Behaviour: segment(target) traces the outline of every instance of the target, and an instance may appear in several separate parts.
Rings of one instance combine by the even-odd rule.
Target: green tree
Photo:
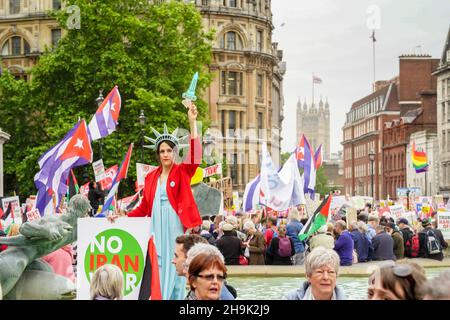
[[[291,153],[289,152],[284,152],[286,153],[282,153],[281,156],[281,166],[283,166],[287,160],[288,160],[291,155]]]
[[[315,191],[323,196],[324,195],[328,194],[331,190],[332,191],[328,184],[328,179],[325,174],[324,171],[323,167],[321,167],[317,170],[316,175],[316,186]]]
[[[9,147],[19,151],[14,154],[7,154],[7,172],[15,176],[15,183],[8,185],[7,192],[21,186],[21,193],[30,194],[35,193],[33,178],[38,169],[37,161],[40,155],[61,139],[80,117],[89,121],[97,108],[95,101],[99,89],[104,89],[105,96],[115,85],[119,86],[122,99],[122,109],[120,114],[118,130],[103,140],[103,155],[105,167],[120,163],[130,143],[135,142],[135,149],[130,166],[134,168],[137,157],[140,138],[139,114],[142,108],[148,118],[144,128],[146,135],[151,135],[150,126],[162,131],[165,122],[171,131],[177,127],[188,128],[187,111],[181,103],[181,95],[188,87],[194,72],[199,71],[200,75],[197,87],[198,94],[210,83],[210,77],[207,66],[211,58],[211,42],[213,34],[203,30],[201,17],[195,5],[178,2],[172,2],[155,5],[139,0],[106,0],[102,1],[80,0],[67,0],[67,6],[76,5],[80,8],[81,29],[68,29],[53,51],[47,51],[33,70],[31,84],[16,84],[24,87],[23,93],[15,87],[9,89],[18,93],[17,99],[33,110],[37,110],[33,115],[38,132],[25,141],[12,139]],[[198,99],[199,120],[207,124],[207,104]],[[65,27],[69,14],[63,10],[54,14],[61,26]],[[93,142],[94,160],[98,159],[99,141]],[[27,120],[18,128],[25,135],[29,132]],[[135,180],[135,170],[130,169],[128,182]],[[146,163],[155,159],[146,152]],[[77,169],[78,176],[84,169]],[[8,105],[14,105],[14,101],[8,101]],[[88,169],[92,178],[92,169]],[[129,182],[129,188],[135,187]],[[26,148],[23,153],[19,148]]]

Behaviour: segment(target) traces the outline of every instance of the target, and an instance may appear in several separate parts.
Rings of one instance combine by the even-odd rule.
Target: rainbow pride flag
[[[428,171],[428,167],[429,167],[426,153],[422,151],[417,151],[416,149],[415,142],[413,142],[412,147],[412,159],[413,167],[415,168],[416,172],[416,173],[420,173]]]

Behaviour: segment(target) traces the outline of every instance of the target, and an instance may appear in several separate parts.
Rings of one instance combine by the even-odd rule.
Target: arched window
[[[220,40],[220,46],[222,49],[233,50],[242,50],[243,44],[242,46],[242,41],[240,37],[237,33],[233,31],[229,31],[222,36]]]
[[[18,36],[14,36],[10,38],[3,44],[1,54],[5,56],[11,55],[15,56],[16,55],[22,55],[30,53],[30,46],[28,42],[23,38]]]

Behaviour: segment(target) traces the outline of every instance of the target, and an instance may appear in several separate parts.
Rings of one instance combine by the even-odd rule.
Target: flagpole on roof
[[[375,90],[375,86],[374,86],[376,79],[375,56],[375,44],[376,40],[375,35],[375,29],[373,29],[372,32],[372,34],[370,38],[372,39],[373,53],[373,80],[372,87],[373,93]]]

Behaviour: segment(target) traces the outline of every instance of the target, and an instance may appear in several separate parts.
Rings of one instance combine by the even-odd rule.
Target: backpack
[[[441,253],[442,250],[441,245],[437,238],[436,237],[435,233],[431,230],[427,230],[425,234],[426,238],[426,251],[428,255],[432,255]]]
[[[279,238],[279,244],[278,253],[280,257],[290,257],[291,255],[292,250],[290,238],[286,236],[287,237]]]
[[[408,235],[404,242],[405,244],[405,254],[406,256],[411,258],[418,257],[419,251],[419,237],[417,233],[414,234],[408,233]]]

